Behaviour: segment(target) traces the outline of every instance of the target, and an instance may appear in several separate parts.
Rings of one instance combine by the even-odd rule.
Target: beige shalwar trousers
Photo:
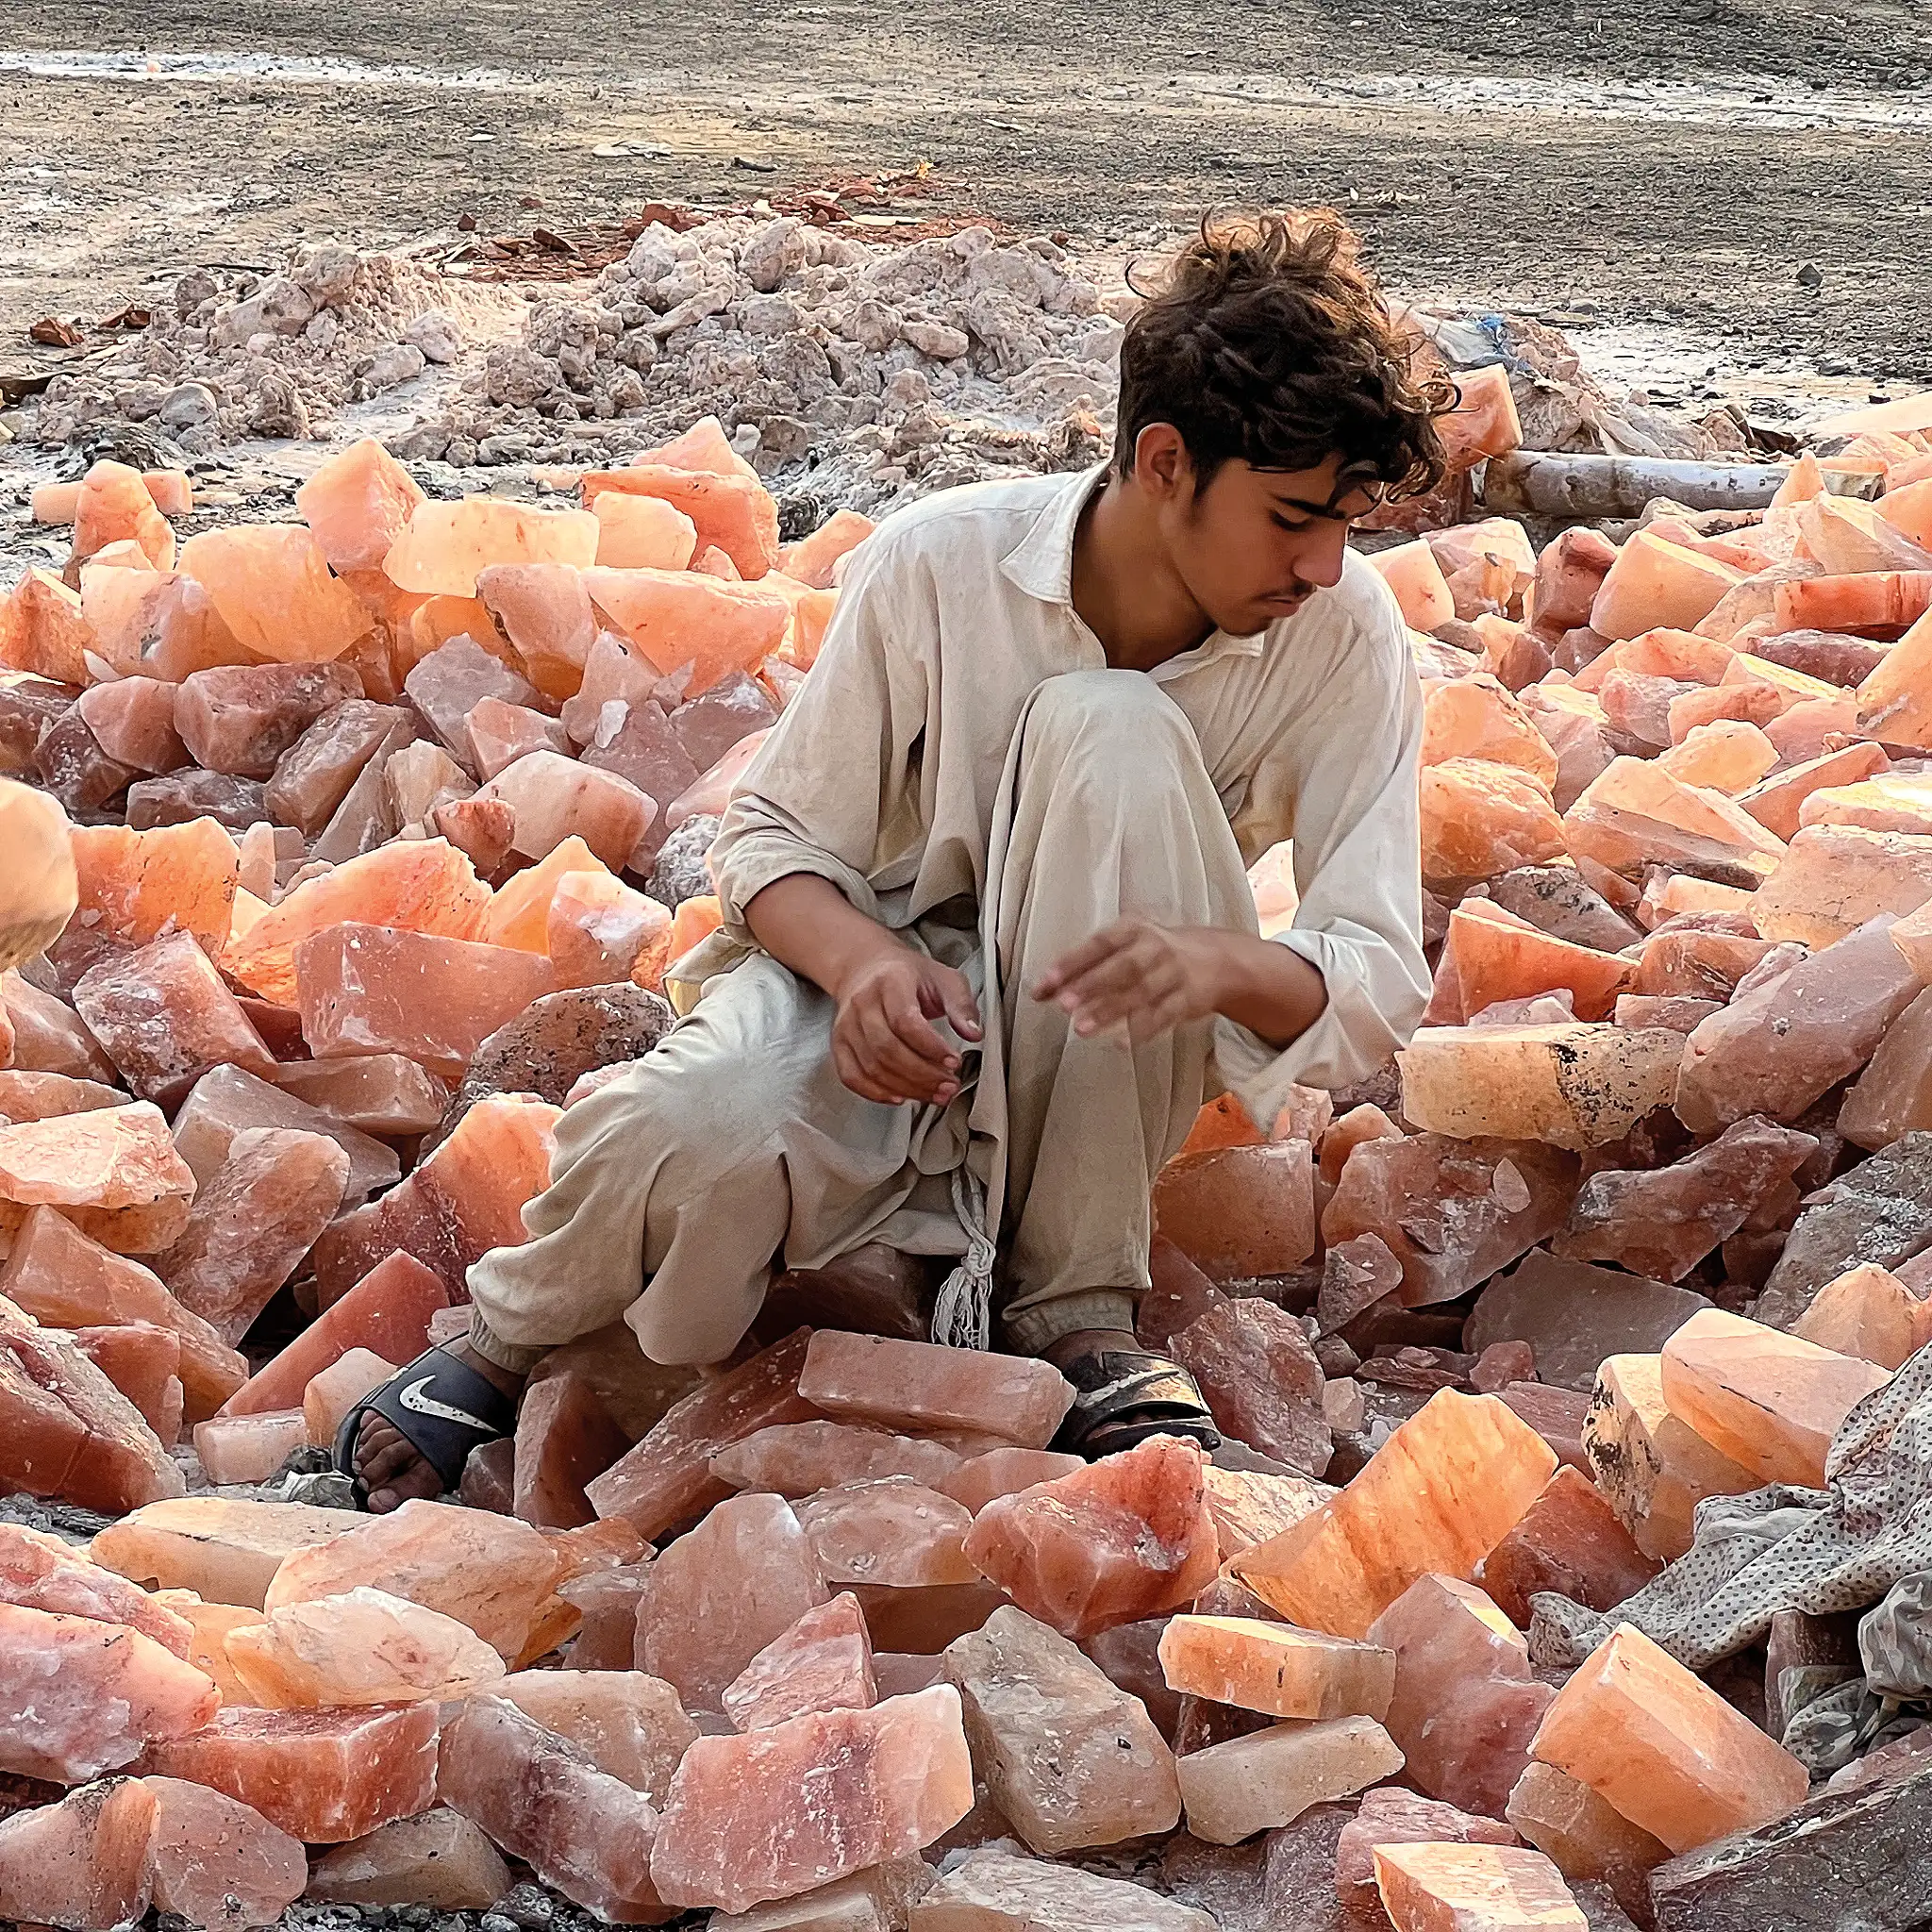
[[[1146,1288],[1152,1181],[1221,1083],[1213,1069],[1211,1022],[1131,1045],[1121,1033],[1079,1039],[1059,1006],[1034,1000],[1030,989],[1073,946],[1123,916],[1254,932],[1257,920],[1241,858],[1187,717],[1147,676],[1109,669],[1054,676],[1028,698],[1008,760],[981,905],[937,908],[898,936],[968,974],[987,1021],[985,1041],[964,1050],[966,1087],[946,1108],[868,1102],[841,1084],[829,1051],[835,1002],[763,954],[708,982],[700,1004],[648,1057],[562,1115],[550,1186],[525,1208],[528,1242],[490,1253],[472,1268],[473,1344],[488,1360],[520,1373],[549,1349],[625,1317],[653,1361],[702,1365],[727,1357],[751,1326],[778,1268],[815,1269],[874,1240],[917,1254],[992,1257],[984,1233],[997,1227],[997,1290],[1007,1346],[1030,1353],[1080,1327],[1132,1325],[1135,1291]]]

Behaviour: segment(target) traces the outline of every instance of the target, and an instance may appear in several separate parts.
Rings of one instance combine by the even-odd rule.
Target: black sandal
[[[1222,1437],[1193,1378],[1173,1360],[1156,1354],[1121,1350],[1078,1357],[1061,1371],[1076,1391],[1074,1402],[1053,1442],[1053,1449],[1095,1460],[1133,1448],[1153,1436],[1164,1434],[1191,1438],[1210,1451],[1221,1446]]]
[[[456,1490],[470,1454],[480,1445],[512,1435],[515,1425],[516,1401],[441,1346],[433,1346],[349,1411],[339,1429],[334,1447],[335,1469],[354,1481],[357,1503],[367,1504],[367,1486],[355,1469],[355,1452],[363,1416],[372,1410],[392,1425],[437,1473],[445,1493]]]

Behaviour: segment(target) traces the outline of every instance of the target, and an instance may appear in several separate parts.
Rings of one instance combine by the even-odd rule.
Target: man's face
[[[1223,632],[1242,637],[1257,632],[1296,611],[1316,590],[1334,586],[1341,577],[1350,521],[1373,508],[1374,498],[1366,489],[1349,488],[1336,494],[1341,459],[1334,455],[1313,469],[1292,472],[1256,469],[1241,459],[1224,462],[1204,488],[1197,487],[1192,464],[1175,431],[1166,430],[1173,443],[1142,452],[1138,475],[1152,457],[1152,494],[1170,562],[1200,608]],[[1141,439],[1158,438],[1164,425],[1152,425]]]

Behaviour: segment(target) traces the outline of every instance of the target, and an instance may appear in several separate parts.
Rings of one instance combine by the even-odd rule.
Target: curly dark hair
[[[1206,216],[1198,234],[1173,257],[1158,286],[1127,325],[1123,343],[1114,465],[1123,476],[1131,473],[1138,436],[1149,424],[1169,423],[1180,432],[1202,487],[1230,458],[1268,470],[1305,471],[1340,453],[1348,480],[1391,500],[1425,492],[1444,475],[1444,458],[1434,420],[1456,407],[1458,392],[1442,377],[1419,375],[1412,365],[1419,340],[1397,325],[1363,261],[1357,233],[1332,209],[1295,209],[1244,217]]]

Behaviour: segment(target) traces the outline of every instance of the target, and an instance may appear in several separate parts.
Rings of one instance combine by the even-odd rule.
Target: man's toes
[[[375,1514],[391,1513],[405,1501],[416,1499],[433,1499],[441,1492],[442,1485],[433,1467],[417,1456],[379,1487],[372,1486],[369,1492],[369,1510]]]

